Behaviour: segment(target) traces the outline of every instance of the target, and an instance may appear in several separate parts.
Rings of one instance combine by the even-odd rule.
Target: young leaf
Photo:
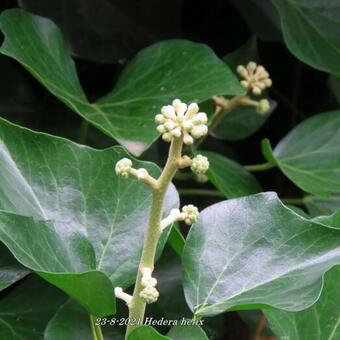
[[[21,279],[31,272],[26,268],[21,265],[15,260],[13,256],[3,244],[0,244],[0,291],[8,287],[17,281]]]
[[[200,153],[209,159],[209,169],[206,174],[207,176],[214,185],[218,189],[228,198],[234,198],[248,195],[262,191],[260,185],[254,176],[237,163],[219,154],[208,151],[200,151]]]
[[[336,1],[312,0],[314,1],[302,0],[272,0],[280,16],[284,38],[288,48],[296,57],[311,66],[318,69],[331,73],[340,74],[340,24],[338,20],[340,9],[340,3]]]
[[[339,296],[340,266],[336,266],[327,273],[326,272],[324,286],[321,296],[317,302],[307,310],[293,313],[280,310],[272,309],[264,310],[272,329],[276,335],[277,340],[281,340],[288,339],[292,340],[307,339],[330,340],[335,340],[340,338],[340,314],[339,305],[340,301]]]
[[[315,195],[327,196],[333,193],[340,193],[340,187],[340,111],[333,111],[314,116],[302,122],[287,135],[274,149],[273,156],[277,164],[286,176],[302,189]]]
[[[5,340],[31,339],[40,340],[44,340],[44,330],[47,323],[59,307],[66,300],[66,296],[61,292],[34,275],[32,275],[27,278],[17,287],[13,290],[0,301],[0,338]]]
[[[183,325],[179,324],[175,326],[173,326],[167,334],[167,336],[171,338],[173,340],[209,340],[203,329],[200,326],[196,325],[190,325],[190,321],[193,321],[191,320],[187,320],[188,324]]]
[[[291,311],[297,311],[308,307],[317,300],[322,288],[322,277],[325,272],[340,261],[340,230],[329,228],[301,216],[284,206],[275,193],[262,193],[253,196],[221,202],[211,206],[202,211],[198,221],[191,229],[187,238],[183,254],[184,286],[187,302],[196,315],[203,316],[217,315],[227,310],[252,309],[267,305]]]
[[[73,61],[66,51],[61,33],[57,26],[48,19],[29,14],[22,10],[15,9],[6,11],[1,15],[0,26],[5,36],[5,41],[1,48],[3,54],[13,57],[29,70],[43,85],[62,101],[81,116],[126,147],[132,154],[139,155],[150,146],[159,134],[155,129],[154,116],[161,107],[177,97],[185,101],[196,101],[200,102],[219,94],[243,94],[244,90],[240,86],[236,78],[227,66],[207,46],[184,40],[173,40],[161,42],[146,48],[138,54],[123,72],[118,82],[113,90],[103,98],[95,103],[89,103],[79,82]]]
[[[85,266],[69,272],[65,271],[63,275],[55,275],[54,283],[63,289],[67,285],[72,285],[71,278],[75,272],[91,269],[96,269],[95,273],[89,272],[77,276],[86,285],[89,276],[94,276],[109,277],[113,285],[125,287],[133,283],[138,266],[152,193],[148,187],[134,178],[126,180],[118,178],[114,172],[114,164],[122,158],[128,156],[121,147],[115,147],[100,151],[73,143],[64,139],[33,132],[0,119],[0,165],[2,173],[0,177],[0,209],[19,215],[32,216],[35,221],[27,218],[27,228],[34,228],[35,232],[26,236],[34,243],[36,238],[47,253],[51,246],[47,239],[42,237],[40,229],[49,228],[53,231],[52,240],[56,242],[58,237],[67,238],[73,234],[59,235],[64,230],[71,230],[82,239],[86,236],[95,252],[96,262],[93,266],[93,259],[89,259],[88,251],[77,248],[71,237],[67,242],[78,251],[84,251],[85,255],[79,254],[78,260]],[[44,264],[43,271],[49,273],[61,273],[61,268],[57,270],[49,265],[65,256],[55,243],[54,252],[49,252],[49,257],[43,257]],[[178,195],[173,186],[167,192],[164,215],[171,209],[178,206]],[[160,172],[159,168],[150,163],[134,160],[134,167],[145,167],[153,176],[158,176]],[[27,240],[22,237],[16,241],[23,243],[10,249],[16,252],[16,256],[20,254],[20,246],[24,246]],[[16,239],[15,230],[20,224],[8,230],[12,239]],[[160,251],[166,240],[167,234],[165,234],[160,245]],[[21,216],[13,216],[12,224]],[[33,249],[36,255],[41,257],[38,249]],[[76,293],[83,294],[73,284]],[[9,219],[9,214],[2,213]],[[94,300],[96,294],[91,294]]]
[[[153,328],[152,327],[147,325],[143,325],[138,327],[132,331],[128,337],[128,340],[146,340],[144,339],[153,340],[172,340],[172,339],[166,336],[164,336],[159,333]]]

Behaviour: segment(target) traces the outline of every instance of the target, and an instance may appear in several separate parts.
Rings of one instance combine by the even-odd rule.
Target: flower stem
[[[265,171],[273,168],[277,166],[276,165],[272,163],[268,162],[265,163],[252,165],[245,165],[244,168],[249,171],[254,172],[256,172]]]
[[[224,199],[225,195],[224,194],[216,190],[202,189],[179,189],[178,191],[180,195],[191,196],[206,196],[223,197]]]
[[[93,340],[104,340],[103,334],[102,333],[101,326],[96,324],[96,317],[90,315],[90,320],[91,330],[93,338]]]
[[[156,186],[153,189],[152,202],[149,217],[148,227],[145,235],[143,248],[141,258],[134,289],[133,296],[129,312],[129,319],[135,321],[128,325],[125,337],[127,339],[132,330],[140,324],[144,318],[146,303],[140,297],[140,293],[144,288],[141,283],[141,269],[145,267],[150,268],[153,270],[157,246],[161,233],[160,224],[163,212],[163,205],[166,192],[169,185],[178,168],[177,161],[181,158],[183,142],[182,136],[181,138],[173,138],[171,144],[167,161],[165,166],[160,176],[157,180]],[[134,322],[138,320],[140,322]]]

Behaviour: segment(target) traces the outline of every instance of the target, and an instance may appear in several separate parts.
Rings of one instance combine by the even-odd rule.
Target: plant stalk
[[[269,162],[266,162],[266,163],[251,165],[245,165],[244,168],[249,171],[254,172],[256,172],[265,171],[273,168],[277,166],[276,165]]]
[[[91,329],[93,340],[104,340],[103,334],[102,333],[101,326],[96,324],[96,317],[91,315],[90,316],[90,321]]]
[[[182,138],[173,138],[171,144],[167,161],[165,166],[160,176],[157,180],[157,184],[153,190],[151,209],[150,208],[148,228],[145,235],[143,248],[141,258],[134,289],[133,296],[129,310],[129,320],[131,321],[127,328],[125,338],[127,339],[132,330],[141,325],[144,318],[146,303],[140,298],[140,294],[144,287],[142,286],[141,281],[142,274],[141,269],[145,267],[153,269],[154,265],[156,251],[159,239],[161,235],[160,224],[163,212],[163,205],[166,192],[169,185],[178,168],[176,163],[181,157],[182,153],[183,139]]]

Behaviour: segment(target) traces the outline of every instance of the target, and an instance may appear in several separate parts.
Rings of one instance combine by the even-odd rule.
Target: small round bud
[[[177,138],[179,138],[181,135],[181,130],[180,128],[176,128],[170,131],[171,135]]]
[[[207,134],[208,130],[207,126],[205,125],[197,125],[199,126],[194,126],[191,131],[191,135],[195,138],[200,138]]]
[[[248,63],[247,67],[248,71],[252,72],[257,68],[257,64],[254,62],[252,61]]]
[[[254,86],[252,90],[253,94],[256,95],[261,95],[262,91],[260,87],[258,86]]]
[[[158,124],[164,124],[166,120],[164,116],[161,114],[157,114],[155,117],[155,123]]]
[[[171,119],[175,119],[176,117],[175,108],[170,105],[166,105],[168,106],[163,106],[161,110],[161,112],[165,118]]]
[[[132,162],[131,160],[127,158],[124,158],[122,159],[116,163],[115,169],[116,175],[121,177],[124,178],[128,178],[128,176],[132,168]]]
[[[196,222],[198,218],[199,214],[198,208],[193,205],[190,204],[190,205],[183,206],[182,211],[185,215],[185,219],[184,220],[187,225],[190,225]]]
[[[195,175],[195,180],[199,183],[205,183],[209,181],[208,177],[204,174],[197,174],[199,175]]]
[[[157,301],[159,296],[159,293],[156,288],[151,286],[146,286],[140,293],[140,298],[144,300],[148,305]]]
[[[157,131],[161,133],[164,133],[166,131],[164,125],[158,125],[157,127]]]
[[[198,155],[192,159],[191,168],[192,172],[198,175],[203,174],[207,171],[209,167],[209,163],[208,158],[200,154]]]
[[[245,67],[242,65],[238,65],[236,70],[238,74],[242,76],[243,77],[245,77],[247,75],[247,71]]]
[[[176,127],[176,124],[173,122],[175,121],[169,120],[164,124],[164,127],[166,131],[170,131]]]
[[[144,276],[141,280],[141,284],[145,287],[150,286],[155,287],[157,284],[157,279],[153,278],[154,277],[144,278]]]
[[[185,117],[188,119],[191,119],[193,117],[198,113],[199,109],[198,105],[195,103],[191,103],[188,107]]]
[[[163,132],[162,139],[166,142],[170,142],[172,138],[172,136],[169,132],[165,132],[164,134]]]
[[[190,135],[186,133],[183,138],[183,143],[186,145],[192,145],[194,141],[193,137]]]
[[[259,102],[259,104],[256,110],[258,112],[262,114],[266,113],[270,108],[270,102],[266,99],[261,99]]]

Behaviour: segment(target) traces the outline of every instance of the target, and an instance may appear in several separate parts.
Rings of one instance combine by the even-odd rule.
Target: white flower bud
[[[172,130],[170,131],[172,132],[170,132],[172,136],[179,138],[181,135],[181,130],[180,128],[176,128]]]
[[[193,205],[190,204],[190,205],[183,206],[182,211],[185,215],[184,222],[188,225],[190,225],[196,222],[198,218],[199,214],[198,208]]]
[[[192,145],[194,141],[193,137],[187,133],[186,133],[183,138],[183,141],[185,145]]]
[[[209,181],[208,177],[204,174],[197,174],[199,175],[195,175],[195,180],[199,183],[205,183]]]
[[[198,105],[195,103],[191,103],[188,108],[185,116],[187,119],[191,119],[193,117],[198,113],[199,109]]]
[[[116,175],[124,178],[128,178],[128,176],[132,168],[132,162],[131,160],[127,158],[124,158],[122,159],[116,163],[115,169]]]
[[[262,92],[260,87],[258,86],[254,86],[252,90],[253,94],[256,95],[261,95]]]
[[[164,125],[165,130],[170,132],[170,131],[176,127],[176,126],[175,122],[171,120],[167,120],[165,124]]]
[[[151,286],[146,286],[140,293],[140,298],[144,300],[148,305],[157,301],[159,296],[159,293],[156,288]]]
[[[165,118],[172,119],[176,119],[176,115],[174,107],[170,106],[172,105],[166,105],[168,106],[163,106],[161,110],[162,113]]]
[[[209,163],[208,158],[200,154],[198,155],[192,159],[191,167],[190,167],[193,173],[194,173],[197,175],[201,175],[205,173],[208,169],[209,167]]]
[[[207,126],[205,125],[197,125],[199,126],[194,126],[191,131],[191,134],[193,137],[198,139],[207,134],[208,130]]]
[[[166,120],[165,117],[161,114],[157,114],[155,117],[155,123],[159,125],[160,124],[164,124]]]
[[[163,132],[162,139],[166,142],[170,142],[172,138],[172,135],[170,133],[166,132],[164,134]]]
[[[157,127],[157,131],[161,133],[164,133],[166,131],[164,125],[158,125]]]

